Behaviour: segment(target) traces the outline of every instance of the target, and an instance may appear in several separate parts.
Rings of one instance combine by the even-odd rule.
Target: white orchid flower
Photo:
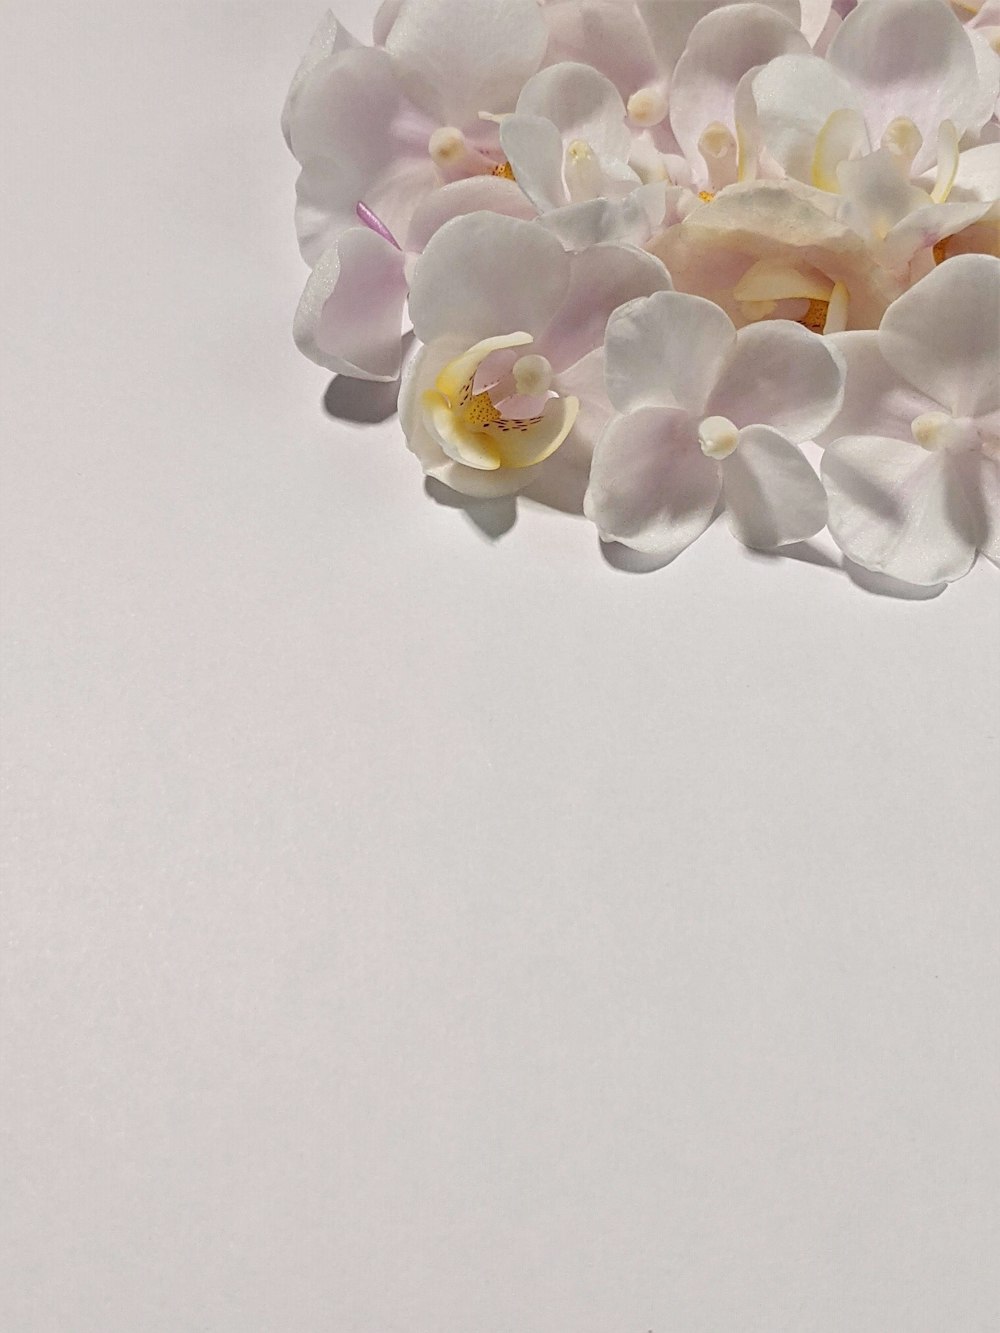
[[[826,56],[791,54],[777,58],[750,77],[738,96],[744,120],[757,140],[791,178],[830,190],[839,163],[884,145],[917,174],[937,163],[942,187],[954,172],[959,143],[968,132],[978,132],[994,111],[999,74],[941,0],[865,0],[847,15],[831,42]]]
[[[820,440],[828,442],[821,471],[829,499],[829,526],[834,539],[849,558],[868,568],[914,584],[933,585],[961,578],[973,565],[978,550],[1000,561],[1000,259],[981,255],[961,255],[946,261],[891,305],[877,331],[842,334],[833,340],[847,363],[847,387],[843,406]]]
[[[734,535],[748,546],[768,549],[810,537],[823,528],[827,513],[822,485],[797,445],[814,437],[834,416],[843,398],[844,362],[829,342],[789,321],[770,321],[737,331],[722,310],[702,298],[672,292],[634,301],[611,316],[605,343],[607,390],[617,412],[596,444],[585,510],[603,537],[670,560],[708,528],[721,499]]]
[[[580,254],[569,254],[554,236],[539,224],[483,212],[454,219],[436,232],[414,269],[409,307],[416,335],[423,344],[407,367],[400,399],[400,417],[410,450],[419,458],[425,472],[464,494],[483,497],[517,493],[558,465],[586,473],[594,439],[610,411],[603,388],[602,345],[607,319],[618,306],[639,296],[670,289],[670,278],[658,260],[635,248],[614,244],[597,245]]]

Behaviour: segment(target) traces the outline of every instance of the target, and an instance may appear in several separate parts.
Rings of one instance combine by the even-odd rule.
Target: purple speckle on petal
[[[357,215],[361,222],[393,245],[396,249],[401,250],[398,242],[386,226],[370,208],[363,202],[359,201],[356,206]]]

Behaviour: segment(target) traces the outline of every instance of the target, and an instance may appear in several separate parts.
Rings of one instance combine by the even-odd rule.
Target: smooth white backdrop
[[[1000,1327],[998,1145],[1000,573],[988,566],[932,600],[908,601],[857,586],[821,540],[813,560],[751,557],[719,525],[669,569],[644,575],[610,567],[585,521],[532,506],[471,516],[429,496],[395,425],[337,422],[322,407],[329,376],[297,356],[288,329],[304,274],[291,229],[294,168],[277,131],[284,89],[321,9],[320,0],[98,0],[3,4],[0,31],[5,633],[2,1329],[27,1333],[985,1333]],[[341,10],[366,36],[374,4],[358,0]]]

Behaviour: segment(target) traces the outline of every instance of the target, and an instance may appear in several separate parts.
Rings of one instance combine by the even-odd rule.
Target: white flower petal
[[[404,0],[384,42],[392,58],[400,82],[413,101],[441,124],[462,127],[474,124],[480,111],[499,113],[512,110],[521,87],[539,66],[545,51],[547,32],[536,0],[442,0]]]
[[[831,17],[832,0],[801,0],[801,30],[807,41],[814,46],[823,34]]]
[[[296,314],[293,328],[294,340],[306,356],[333,371],[368,380],[391,381],[400,373],[402,319],[406,290],[402,252],[374,232],[360,227],[345,231],[335,245],[321,257],[308,280]]]
[[[631,134],[625,122],[625,106],[619,93],[609,80],[589,66],[571,62],[564,62],[539,72],[526,83],[517,101],[517,114],[540,117],[549,120],[558,128],[564,142],[578,140],[586,142],[600,158],[627,160],[631,143]]]
[[[644,407],[679,407],[700,415],[726,358],[735,344],[736,333],[731,321],[718,306],[702,298],[674,292],[663,292],[625,304],[608,321],[605,346],[607,388],[612,403],[622,412]]]
[[[784,54],[809,54],[809,44],[794,24],[770,7],[757,3],[726,6],[707,15],[696,24],[675,69],[670,95],[670,122],[678,142],[688,160],[701,166],[699,139],[706,128],[714,122],[724,125],[735,134],[734,100],[737,86],[746,72]]]
[[[1000,564],[1000,461],[988,458],[984,455],[980,460],[979,492],[981,500],[983,523],[983,531],[980,537],[980,550],[993,561]]]
[[[635,247],[611,243],[594,246],[572,256],[569,287],[564,300],[548,328],[538,338],[535,350],[547,358],[557,372],[571,366],[603,344],[609,317],[622,305],[655,292],[670,291],[672,286],[668,273],[659,260]]]
[[[917,391],[885,361],[879,348],[879,334],[875,331],[855,331],[839,334],[825,340],[835,346],[845,362],[846,374],[844,398],[840,409],[827,428],[813,437],[817,443],[825,445],[842,436],[872,434],[909,441],[911,437],[911,424],[918,417],[932,411],[940,411],[940,405]]]
[[[960,136],[969,128],[976,128],[980,86],[974,50],[960,23],[940,0],[878,0],[878,4],[861,3],[848,14],[832,41],[826,59],[858,89],[872,142],[878,142],[891,121],[901,116],[913,120],[925,141],[916,161],[917,171],[933,162],[939,126],[946,118],[954,123]]]
[[[313,34],[306,51],[293,77],[286,99],[281,118],[282,131],[288,146],[292,147],[291,124],[297,99],[303,87],[314,70],[329,56],[359,45],[358,41],[328,9]]]
[[[614,540],[640,551],[672,558],[681,552],[710,525],[720,493],[721,483],[718,465],[705,457],[698,444],[693,422],[686,412],[647,408],[613,418],[597,443],[584,510],[606,540]]]
[[[804,183],[812,184],[814,159],[819,136],[833,113],[842,110],[863,111],[860,99],[849,81],[823,59],[814,55],[788,55],[777,57],[751,78],[750,87],[756,109],[757,132],[770,153],[789,175]]]
[[[682,54],[694,26],[707,14],[723,6],[726,0],[638,0],[638,7],[651,36],[654,48],[663,68],[669,71],[673,69]],[[798,28],[800,24],[801,10],[798,0],[768,0],[768,7],[775,9]]]
[[[546,213],[566,205],[569,198],[563,176],[564,143],[558,128],[545,118],[514,113],[505,118],[500,127],[501,146],[511,166],[518,184],[525,194],[540,212]]]
[[[948,452],[922,450],[918,445],[884,437],[848,436],[831,443],[823,455],[822,474],[829,505],[828,527],[838,545],[850,559],[867,568],[917,585],[933,585],[961,578],[974,564],[977,541],[976,522],[960,472],[961,460]]]
[[[535,223],[481,212],[453,219],[436,232],[415,267],[410,292],[410,313],[417,338],[426,343],[449,334],[462,333],[470,344],[489,336],[523,330],[535,336],[547,327],[569,287],[570,258],[556,238]]]
[[[373,45],[378,46],[383,46],[394,22],[405,0],[383,0],[373,20]]]
[[[726,417],[739,427],[761,424],[769,425],[795,443],[815,438],[833,418],[843,400],[845,367],[838,352],[826,339],[788,320],[769,320],[742,328],[737,335],[736,345],[724,365],[706,406],[706,414]]]
[[[563,61],[574,61],[592,66],[612,81],[623,98],[658,78],[658,68],[648,33],[633,6],[616,0],[558,0],[544,6],[543,15],[550,35],[544,64],[554,65]]]
[[[959,153],[957,170],[948,202],[979,200],[993,203],[1000,195],[1000,143],[994,142],[979,145]],[[930,173],[928,184],[933,186],[933,173]]]
[[[425,249],[431,238],[445,223],[456,217],[479,211],[485,211],[528,221],[536,217],[536,210],[514,182],[498,176],[479,175],[449,183],[428,193],[415,210],[406,238],[405,248],[408,254],[419,254]]]
[[[941,264],[892,304],[885,314],[879,332],[879,344],[884,358],[911,384],[957,416],[981,416],[1000,407],[1000,259],[983,255],[960,255]]]
[[[581,251],[602,242],[615,241],[641,245],[658,229],[665,215],[668,187],[665,182],[653,182],[638,187],[622,199],[597,199],[575,204],[568,204],[545,214],[539,221],[556,235],[567,249]]]
[[[825,526],[827,506],[823,485],[799,449],[778,432],[765,426],[750,426],[741,431],[737,448],[721,465],[723,491],[729,524],[735,536],[746,546],[766,550],[812,537]]]

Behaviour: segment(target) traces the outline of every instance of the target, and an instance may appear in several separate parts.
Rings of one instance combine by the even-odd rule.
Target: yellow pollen
[[[513,181],[516,179],[513,169],[510,163],[506,160],[492,168],[491,175]]]
[[[810,300],[807,312],[798,322],[811,331],[822,334],[826,323],[829,307],[829,301],[814,298]]]
[[[496,407],[487,391],[483,391],[469,398],[464,407],[464,416],[468,424],[473,427],[481,427],[505,420],[502,414]]]
[[[936,266],[942,264],[948,256],[947,254],[948,238],[941,239],[933,246],[932,252]]]
[[[715,193],[713,192],[703,190],[699,192],[698,198],[705,203],[712,202],[715,197]]]

